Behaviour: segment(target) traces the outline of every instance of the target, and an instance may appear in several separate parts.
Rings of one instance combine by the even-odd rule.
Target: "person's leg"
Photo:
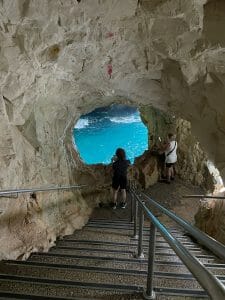
[[[162,168],[162,177],[161,175],[162,179],[164,179],[166,178],[166,167],[165,163],[163,163]]]
[[[172,172],[172,167],[169,167],[168,170],[168,175],[167,179],[170,183]]]
[[[175,165],[173,165],[172,168],[171,176],[171,180],[174,180],[175,178]]]
[[[165,179],[166,177],[166,167],[165,158],[165,154],[164,152],[161,156],[161,179]]]
[[[119,187],[119,180],[118,178],[114,176],[112,180],[113,197],[113,203],[112,205],[114,210],[116,208],[117,202],[118,193]]]
[[[119,187],[116,191],[116,189],[113,190],[113,199],[114,205],[117,201],[118,193]]]
[[[171,169],[171,171],[170,178],[171,180],[174,179],[174,167],[172,165]]]
[[[168,169],[167,176],[167,181],[169,184],[170,180],[173,180],[174,178],[174,165],[172,162],[171,164],[167,164]]]
[[[171,175],[171,171],[172,167],[171,164],[166,164],[166,182],[169,183],[170,183]]]
[[[169,180],[169,168],[170,167],[166,166],[166,179]]]
[[[118,196],[119,186],[117,189],[113,189],[113,209],[115,209],[117,205],[117,200]]]
[[[121,208],[125,208],[126,206],[126,194],[127,182],[127,178],[124,176],[120,178],[120,186],[122,197]]]
[[[121,189],[122,197],[122,199],[121,208],[125,208],[127,203],[126,202],[126,189]]]

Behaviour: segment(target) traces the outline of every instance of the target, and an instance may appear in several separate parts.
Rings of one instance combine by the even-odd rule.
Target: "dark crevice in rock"
[[[58,22],[57,22],[60,27],[61,27],[61,19],[59,15],[58,20]]]
[[[3,96],[3,97],[5,104],[6,112],[8,116],[9,121],[11,122],[13,119],[13,105],[12,103],[7,97]]]
[[[29,11],[30,0],[25,0],[22,5],[21,10],[21,17],[25,18],[24,17],[27,15],[28,9]]]

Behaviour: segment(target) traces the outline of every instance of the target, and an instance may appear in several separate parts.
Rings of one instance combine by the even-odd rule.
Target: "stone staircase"
[[[132,238],[132,223],[124,219],[111,220],[107,219],[92,219],[82,230],[76,231],[73,235],[67,236],[56,242],[56,246],[50,249],[49,253],[33,253],[27,261],[3,261],[0,265],[0,299],[108,299],[143,299],[142,294],[146,286],[147,270],[149,227],[145,222],[143,243],[145,256],[142,260],[134,258],[137,248],[137,240]],[[156,299],[207,299],[208,297],[188,270],[161,236],[157,232],[154,280]],[[225,283],[225,264],[223,264],[209,252],[201,248],[183,232],[174,226],[170,231],[176,237],[206,266]]]

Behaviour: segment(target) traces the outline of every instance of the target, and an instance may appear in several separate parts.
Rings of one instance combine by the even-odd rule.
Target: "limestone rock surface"
[[[200,204],[199,209],[195,216],[195,223],[198,228],[222,243],[225,244],[225,226],[224,222],[225,214],[225,201],[222,199],[203,199]]]

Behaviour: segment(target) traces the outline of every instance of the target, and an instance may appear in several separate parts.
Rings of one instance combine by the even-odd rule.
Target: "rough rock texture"
[[[161,141],[165,141],[169,132],[176,134],[176,139],[178,143],[178,148],[177,152],[178,156],[178,161],[176,164],[176,172],[183,180],[191,182],[192,184],[202,186],[207,192],[213,192],[218,185],[214,173],[209,170],[208,164],[208,158],[201,148],[199,143],[196,138],[191,134],[191,123],[180,118],[177,119],[172,115],[152,107],[145,107],[140,109],[142,119],[148,130],[149,149],[157,149],[161,143],[158,138],[160,137]],[[150,171],[144,172],[147,176],[152,174]],[[148,164],[153,164],[150,160]],[[150,181],[148,186],[151,185],[151,181]]]
[[[160,143],[159,138],[160,138],[162,142],[166,140],[168,133],[173,132],[171,133],[176,133],[176,118],[170,114],[150,106],[146,107],[146,106],[140,108],[141,117],[144,124],[147,126],[148,130],[148,139],[149,149],[159,145]]]
[[[195,216],[195,224],[198,228],[222,243],[225,244],[225,225],[224,221],[225,217],[225,201],[222,199],[203,199],[200,204],[198,211]]]
[[[182,118],[191,122],[193,132],[210,158],[217,166],[225,179],[225,104],[224,100],[225,64],[225,47],[223,31],[225,16],[225,3],[221,0],[208,1],[204,0],[152,0],[83,0],[79,3],[74,0],[43,0],[41,4],[35,0],[0,0],[0,128],[1,132],[0,155],[0,188],[8,188],[74,184],[81,173],[83,179],[88,178],[88,185],[98,186],[98,177],[91,168],[83,165],[73,148],[71,138],[72,129],[79,116],[101,106],[106,106],[112,103],[124,103],[138,106],[153,106]],[[64,203],[68,196],[58,193],[48,195],[38,196],[38,204],[42,209],[42,213],[30,212],[32,222],[25,225],[37,233],[28,239],[14,237],[22,230],[26,217],[26,198],[6,200],[1,217],[1,245],[7,236],[9,240],[8,246],[1,246],[2,258],[14,258],[41,244],[46,250],[52,242],[46,242],[47,236],[54,240],[54,236],[71,231],[87,219],[89,211],[81,193],[70,192],[69,196],[71,200],[68,211]],[[11,221],[11,216],[18,207],[17,219]],[[70,219],[67,215],[67,211],[72,212]],[[45,236],[39,231],[47,231]],[[44,209],[46,204],[50,209]],[[23,240],[25,247],[21,246]]]
[[[145,151],[143,155],[139,157],[136,158],[134,164],[134,168],[133,173],[134,173],[133,177],[136,181],[139,186],[140,184],[140,187],[145,189],[154,184],[158,181],[159,175],[159,170],[157,162],[157,158],[152,155],[150,151]]]
[[[177,153],[179,158],[176,167],[179,177],[186,181],[188,181],[196,185],[201,186],[208,192],[213,192],[216,187],[216,180],[212,174],[211,174],[207,164],[208,158],[201,148],[199,143],[196,139],[191,133],[191,123],[181,119],[176,120],[176,132],[178,144],[179,145]]]

